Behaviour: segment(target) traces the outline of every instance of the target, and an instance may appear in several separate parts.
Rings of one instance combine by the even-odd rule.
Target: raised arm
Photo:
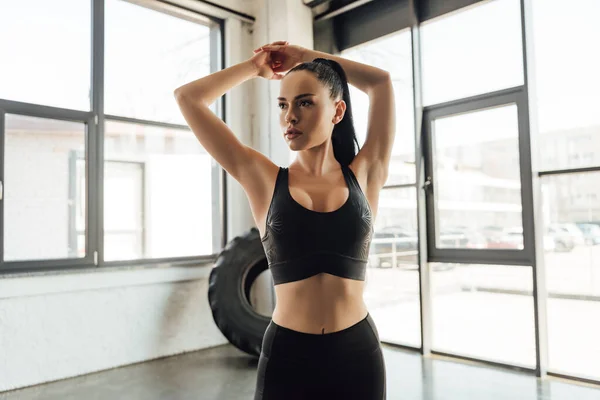
[[[362,170],[366,173],[368,186],[379,188],[383,187],[388,176],[389,165],[395,134],[395,101],[391,78],[389,72],[370,65],[352,61],[345,58],[317,51],[308,50],[305,54],[304,61],[309,61],[318,57],[331,59],[339,63],[343,68],[348,78],[348,82],[368,95],[369,100],[368,124],[365,142],[352,164],[358,171]]]
[[[213,102],[234,87],[258,75],[256,69],[250,61],[245,61],[181,86],[173,92],[181,112],[192,131],[205,149],[229,174],[237,180],[243,179],[242,174],[246,166],[252,162],[251,149],[240,142],[230,129],[209,107]]]
[[[234,87],[248,80],[258,76],[268,79],[281,79],[282,75],[275,73],[271,67],[272,60],[268,52],[261,52],[245,61],[186,84],[174,90],[174,96],[185,119],[194,134],[209,154],[235,179],[245,188],[259,186],[260,174],[266,168],[271,168],[275,165],[261,153],[241,143],[227,125],[209,109],[210,104]]]
[[[365,143],[353,161],[352,166],[364,176],[367,176],[367,184],[373,188],[379,188],[384,185],[388,175],[389,164],[395,135],[395,101],[391,78],[389,72],[370,65],[357,62],[341,57],[321,52],[290,45],[269,45],[261,48],[282,55],[300,53],[301,57],[297,62],[309,62],[316,58],[324,58],[334,60],[342,66],[348,78],[348,82],[368,95],[369,99],[368,125]],[[282,69],[289,69],[290,65],[282,65]],[[280,68],[275,68],[274,72],[281,72]]]

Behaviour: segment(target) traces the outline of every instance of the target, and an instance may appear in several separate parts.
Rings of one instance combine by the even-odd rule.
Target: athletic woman
[[[192,131],[206,150],[244,189],[257,225],[275,286],[276,306],[264,336],[258,366],[255,400],[334,399],[380,400],[386,398],[386,371],[378,332],[363,300],[366,266],[380,191],[386,180],[395,131],[394,96],[389,72],[378,68],[325,53],[307,49],[281,41],[254,50],[254,55],[247,60],[177,88],[174,93],[180,109]],[[279,109],[280,133],[292,151],[297,152],[295,160],[287,168],[278,166],[261,153],[241,143],[227,125],[210,110],[209,105],[232,88],[254,77],[282,81],[276,104]],[[364,145],[360,149],[353,124],[348,82],[369,96],[368,128]]]

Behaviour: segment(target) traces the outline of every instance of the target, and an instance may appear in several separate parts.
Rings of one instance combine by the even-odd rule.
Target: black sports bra
[[[266,219],[266,230],[262,242],[275,285],[304,279],[324,272],[329,274],[356,280],[364,280],[370,245],[373,233],[372,213],[368,202],[352,170],[348,167],[342,166],[342,171],[349,190],[349,197],[341,207],[331,212],[321,212],[309,210],[294,200],[289,191],[289,168],[279,167],[273,195]]]

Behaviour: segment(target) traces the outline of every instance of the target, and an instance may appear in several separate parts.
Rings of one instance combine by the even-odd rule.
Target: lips
[[[299,130],[294,128],[288,128],[285,133],[286,134],[301,134],[303,133]]]
[[[290,140],[295,138],[302,134],[302,132],[301,131],[294,128],[290,128],[285,131],[285,137]]]

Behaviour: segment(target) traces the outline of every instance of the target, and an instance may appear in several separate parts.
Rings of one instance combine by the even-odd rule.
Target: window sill
[[[43,295],[47,294],[73,292],[129,286],[188,281],[208,278],[214,265],[214,261],[208,261],[202,264],[186,266],[151,265],[141,266],[116,266],[91,269],[79,269],[29,272],[19,272],[0,275],[0,299],[16,297]]]

